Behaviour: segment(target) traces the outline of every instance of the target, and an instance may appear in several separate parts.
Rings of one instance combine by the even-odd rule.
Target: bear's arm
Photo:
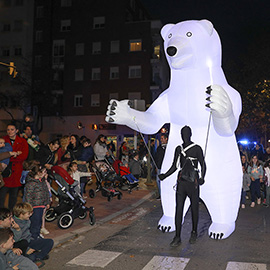
[[[211,108],[213,108],[213,124],[216,131],[220,136],[232,136],[234,133],[237,127],[242,108],[241,98],[239,93],[234,89],[227,85],[228,86],[221,85],[223,86],[215,86],[220,88],[221,91],[225,91],[227,95],[225,96],[220,94],[220,96],[215,96],[220,99],[216,103],[211,105]],[[219,105],[222,104],[222,106]]]
[[[128,100],[119,101],[113,100],[110,101],[110,105],[108,106],[107,115],[105,120],[110,123],[120,124],[125,125],[129,127],[134,130],[138,131],[145,134],[153,134],[159,131],[159,129],[166,123],[170,122],[169,114],[170,115],[168,106],[167,97],[167,93],[162,93],[153,103],[149,108],[149,109],[144,112],[133,109],[128,105]]]

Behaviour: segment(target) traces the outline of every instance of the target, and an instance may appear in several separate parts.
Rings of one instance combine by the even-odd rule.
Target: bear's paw
[[[163,215],[161,219],[159,221],[158,225],[158,229],[162,231],[163,232],[171,232],[175,231],[175,222],[174,217],[171,217]]]
[[[216,223],[213,222],[210,226],[208,231],[209,237],[213,239],[218,240],[224,239],[228,237],[232,234],[235,229],[235,222],[226,224]]]

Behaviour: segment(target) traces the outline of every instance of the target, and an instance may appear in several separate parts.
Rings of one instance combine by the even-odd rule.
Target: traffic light
[[[14,62],[10,62],[9,69],[9,75],[13,75],[13,78],[15,78],[18,72],[16,70],[16,66],[15,68]]]
[[[92,129],[94,130],[98,130],[98,125],[96,124],[92,124]]]

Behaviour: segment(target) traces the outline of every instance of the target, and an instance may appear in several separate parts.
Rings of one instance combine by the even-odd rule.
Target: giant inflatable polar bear
[[[170,123],[170,134],[161,172],[166,172],[171,166],[176,146],[182,143],[179,130],[186,124],[192,128],[192,140],[205,149],[207,133],[209,123],[209,134],[206,155],[206,162],[207,168],[204,185],[200,188],[200,196],[206,205],[213,221],[209,228],[209,237],[216,239],[225,239],[235,230],[235,223],[238,213],[242,183],[242,172],[240,158],[234,133],[237,127],[241,109],[241,99],[239,93],[228,85],[221,66],[221,46],[219,37],[211,22],[204,20],[197,21],[194,20],[165,25],[161,30],[161,34],[164,40],[164,48],[171,71],[171,79],[169,88],[158,97],[146,112],[139,112],[129,107],[128,100],[119,101],[111,100],[107,112],[106,121],[126,125],[133,129],[146,134],[155,134],[166,123]],[[161,183],[161,198],[163,210],[163,215],[159,222],[159,227],[166,231],[175,231],[174,219],[175,211],[175,192],[173,188],[176,182],[177,172],[176,172]],[[186,200],[184,216],[191,202]]]

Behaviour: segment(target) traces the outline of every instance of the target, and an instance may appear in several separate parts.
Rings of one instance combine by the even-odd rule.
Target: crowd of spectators
[[[245,208],[246,199],[249,198],[251,202],[250,206],[254,208],[257,202],[257,206],[261,204],[268,208],[270,204],[270,147],[266,147],[265,151],[263,145],[259,143],[255,143],[251,148],[250,145],[243,145],[239,143],[239,149],[241,158],[243,173],[243,183],[241,201],[241,207]]]

